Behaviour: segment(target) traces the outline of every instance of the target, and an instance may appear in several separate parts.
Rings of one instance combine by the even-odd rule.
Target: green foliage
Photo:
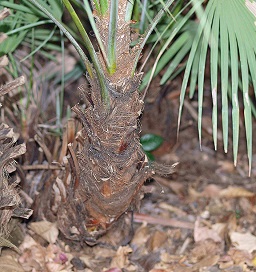
[[[33,52],[37,52],[40,48],[41,52],[43,47],[46,49],[52,47],[56,50],[60,51],[60,46],[58,47],[55,46],[55,42],[57,38],[57,35],[55,26],[44,13],[41,12],[37,9],[27,0],[20,0],[17,4],[17,1],[12,0],[10,1],[0,1],[0,9],[6,7],[10,9],[12,14],[5,20],[0,22],[0,32],[5,32],[9,37],[1,44],[0,55],[1,56],[5,54],[12,53],[21,43],[25,43],[31,46],[33,40],[34,47]],[[56,17],[60,19],[63,13],[62,5],[60,0],[52,1],[38,0],[45,8],[52,11]],[[32,28],[34,32],[32,37]]]
[[[152,153],[151,152],[155,150],[161,146],[163,142],[163,138],[161,136],[154,134],[145,134],[140,138],[140,142],[144,151],[149,159],[152,160],[154,160],[154,157]]]
[[[250,83],[256,90],[255,71],[256,73],[255,56],[256,49],[255,18],[256,14],[252,15],[244,3],[251,6],[251,13],[255,10],[255,1],[226,0],[209,0],[203,9],[203,1],[199,0],[179,1],[171,9],[175,22],[167,13],[163,14],[156,31],[149,36],[147,43],[153,43],[152,49],[147,57],[145,63],[155,49],[159,50],[153,66],[145,75],[141,85],[141,90],[149,87],[152,78],[161,72],[162,76],[159,84],[164,85],[168,80],[172,80],[185,69],[180,102],[179,124],[185,94],[189,84],[190,98],[192,98],[198,87],[198,126],[199,140],[201,144],[202,107],[203,103],[205,66],[210,64],[211,90],[213,102],[212,112],[213,138],[215,149],[217,148],[217,139],[218,97],[221,97],[222,124],[224,151],[228,151],[228,135],[230,104],[231,99],[234,163],[237,164],[237,157],[239,141],[239,95],[238,90],[242,92],[249,164],[251,170],[252,148],[252,112],[255,116],[255,108],[249,95],[249,89]],[[163,3],[153,1],[156,9]],[[207,62],[207,53],[211,59]],[[196,14],[198,20],[193,19]],[[144,69],[144,62],[140,70]],[[147,14],[150,15],[150,8]]]
[[[249,91],[249,85],[250,75],[253,80],[252,82],[255,92],[256,88],[255,76],[256,72],[255,57],[256,49],[255,18],[246,7],[244,1],[238,0],[210,0],[205,9],[197,9],[197,14],[200,19],[199,24],[192,46],[187,63],[181,91],[179,121],[181,115],[184,98],[189,79],[193,87],[190,90],[190,97],[193,97],[195,90],[195,82],[198,82],[198,127],[199,139],[201,143],[201,132],[205,69],[208,49],[210,50],[210,66],[211,86],[213,105],[212,115],[213,129],[213,137],[216,149],[217,147],[217,96],[219,92],[221,96],[222,120],[222,126],[224,146],[224,151],[227,152],[228,146],[229,101],[228,103],[229,91],[229,82],[231,82],[231,92],[233,136],[233,143],[234,163],[236,164],[237,160],[239,129],[239,101],[238,97],[239,79],[241,82],[241,88],[243,99],[244,113],[244,117],[246,132],[249,167],[251,170],[252,150],[252,112]],[[222,83],[219,91],[218,81]]]
[[[169,63],[169,66],[162,78],[160,85],[165,84],[169,80],[174,78],[181,72],[182,72],[185,66],[182,62],[191,48],[192,41],[198,26],[198,24],[190,19],[194,14],[203,1],[198,0],[195,6],[190,7],[193,2],[192,0],[185,4],[186,5],[181,5],[183,1],[176,3],[171,10],[174,14],[173,16],[169,16],[165,13],[161,19],[162,24],[159,32],[160,34],[151,35],[148,40],[150,42],[154,42],[151,50],[141,68],[142,71],[146,62],[151,55],[154,48],[161,42],[159,52],[156,57],[155,62],[152,68],[147,73],[143,79],[141,86],[141,90],[145,88],[147,90],[149,86],[152,79],[162,71],[162,72]],[[189,6],[190,8],[188,12],[184,16],[183,13]]]
[[[108,9],[108,0],[93,0],[93,2],[95,6],[95,8],[100,15],[105,15]]]

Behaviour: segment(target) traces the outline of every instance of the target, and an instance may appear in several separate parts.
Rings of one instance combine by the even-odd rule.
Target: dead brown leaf
[[[249,191],[242,187],[237,187],[229,186],[228,188],[221,190],[220,195],[220,197],[232,198],[243,197],[252,197],[256,195],[254,193]]]
[[[221,189],[220,187],[214,184],[210,184],[208,185],[207,185],[203,191],[201,196],[209,198],[214,198],[219,197],[219,196]]]
[[[148,272],[167,272],[167,270],[163,269],[153,269]]]
[[[206,241],[204,240],[210,239],[216,242],[221,242],[222,240],[222,239],[219,234],[216,230],[205,226],[203,227],[200,226],[200,220],[196,220],[195,224],[194,233],[194,238],[195,242]]]
[[[52,223],[47,221],[40,221],[38,222],[33,222],[29,225],[30,229],[34,231],[35,233],[39,235],[43,238],[50,243],[55,243],[57,239],[59,232],[56,223]]]
[[[128,255],[132,252],[132,248],[128,246],[122,246],[124,247],[119,247],[116,253],[116,254],[113,258],[110,266],[112,267],[121,268],[119,269],[127,267],[129,264]]]
[[[150,237],[147,243],[147,248],[148,246],[149,251],[153,251],[158,249],[167,241],[167,237],[168,238],[166,233],[161,231],[155,231]]]
[[[211,256],[207,256],[201,260],[196,264],[192,267],[192,271],[200,271],[201,268],[215,266],[213,265],[217,264],[220,257],[219,255],[209,255]]]
[[[248,251],[242,250],[238,250],[234,248],[231,248],[228,252],[228,254],[231,258],[235,265],[236,264],[242,266],[244,266],[244,264],[248,264],[251,265],[252,261],[252,256]]]
[[[22,254],[19,259],[19,263],[21,264],[25,271],[40,271],[59,272],[71,268],[72,266],[69,261],[70,258],[68,254],[62,251],[58,246],[51,244],[46,247],[43,247],[34,240],[34,239],[27,235],[24,240],[20,247]]]
[[[104,272],[121,272],[123,271],[119,268],[111,268],[107,270],[104,270]]]
[[[216,171],[216,173],[230,173],[234,172],[235,168],[234,163],[231,161],[226,160],[224,161],[219,161],[218,164],[219,168]]]
[[[212,240],[204,240],[206,241],[202,241],[196,244],[194,248],[192,250],[190,254],[191,260],[194,263],[196,263],[201,260],[208,256],[212,256],[219,255],[221,251],[220,244],[215,242]]]
[[[256,236],[255,236],[248,232],[246,233],[241,233],[233,231],[229,233],[230,238],[232,243],[235,248],[240,250],[244,250],[250,253],[252,253],[255,249],[256,251]]]
[[[135,245],[139,247],[145,245],[150,235],[150,231],[148,227],[146,222],[144,222],[135,232],[134,236],[131,242],[131,244]]]

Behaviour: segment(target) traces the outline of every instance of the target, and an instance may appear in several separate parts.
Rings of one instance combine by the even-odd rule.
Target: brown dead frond
[[[13,226],[13,218],[21,217],[22,218],[28,218],[32,213],[32,211],[28,209],[20,207],[21,200],[17,190],[18,180],[9,180],[9,174],[15,170],[15,163],[14,159],[25,153],[26,149],[25,144],[15,145],[15,143],[18,138],[18,134],[13,132],[15,131],[6,124],[0,123],[0,247],[6,246],[15,248],[15,246],[7,240],[9,235],[12,230]],[[4,85],[0,87],[0,97],[11,91],[21,85],[25,83],[25,79],[22,75],[21,77],[11,81]],[[0,11],[0,20],[8,16],[9,12],[6,8],[2,11]],[[5,56],[0,59],[1,66],[7,65],[8,63],[6,56]]]

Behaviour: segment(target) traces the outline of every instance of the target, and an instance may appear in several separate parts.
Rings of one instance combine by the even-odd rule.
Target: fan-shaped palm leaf
[[[203,106],[204,78],[207,52],[210,50],[210,63],[211,67],[210,71],[213,106],[212,114],[213,132],[213,138],[216,149],[217,147],[217,96],[219,92],[218,87],[218,81],[221,82],[222,119],[224,150],[227,153],[228,145],[228,113],[229,109],[228,102],[228,92],[229,80],[231,81],[233,140],[234,163],[236,164],[237,160],[239,129],[239,105],[238,101],[239,73],[240,71],[242,85],[241,89],[243,97],[245,126],[246,132],[249,167],[251,170],[252,150],[252,119],[251,114],[252,110],[249,95],[249,81],[251,75],[254,90],[256,90],[255,78],[256,68],[255,56],[256,50],[255,18],[246,6],[244,1],[238,0],[209,0],[204,12],[201,8],[197,9],[200,20],[196,36],[195,36],[187,63],[182,86],[180,100],[179,123],[181,115],[185,94],[189,79],[192,85],[190,92],[190,97],[194,96],[195,84],[198,81],[198,127],[199,139],[201,143],[202,104]],[[199,1],[194,0],[194,5]],[[218,67],[220,71],[218,75]]]

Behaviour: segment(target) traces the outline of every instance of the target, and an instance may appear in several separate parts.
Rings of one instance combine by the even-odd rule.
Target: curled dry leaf
[[[0,68],[4,67],[8,65],[9,61],[6,55],[5,55],[1,57],[0,60]],[[1,43],[1,39],[0,41]]]
[[[221,251],[219,243],[217,243],[212,240],[207,239],[209,240],[202,241],[196,244],[194,248],[192,249],[190,257],[191,261],[194,263],[198,262],[198,261],[203,259],[208,256],[212,256],[219,255]]]
[[[6,8],[4,8],[4,9],[0,11],[0,21],[9,16],[10,14],[10,10]]]
[[[210,255],[212,256],[207,256],[201,260],[194,266],[192,271],[203,271],[200,269],[207,267],[211,267],[218,263],[218,261],[220,257],[219,255]]]
[[[252,254],[251,254],[247,251],[243,250],[239,250],[235,248],[231,248],[228,252],[228,256],[230,257],[234,264],[235,264],[239,265],[243,267],[246,263],[247,264],[251,265],[252,263]],[[243,271],[245,271],[244,269]]]
[[[121,272],[123,271],[119,268],[111,268],[105,271],[103,272]]]
[[[168,272],[166,271],[168,270],[155,268],[149,271],[150,272]]]
[[[137,247],[144,246],[146,243],[150,235],[150,230],[146,223],[145,222],[136,230],[131,242],[131,244],[137,246]]]

